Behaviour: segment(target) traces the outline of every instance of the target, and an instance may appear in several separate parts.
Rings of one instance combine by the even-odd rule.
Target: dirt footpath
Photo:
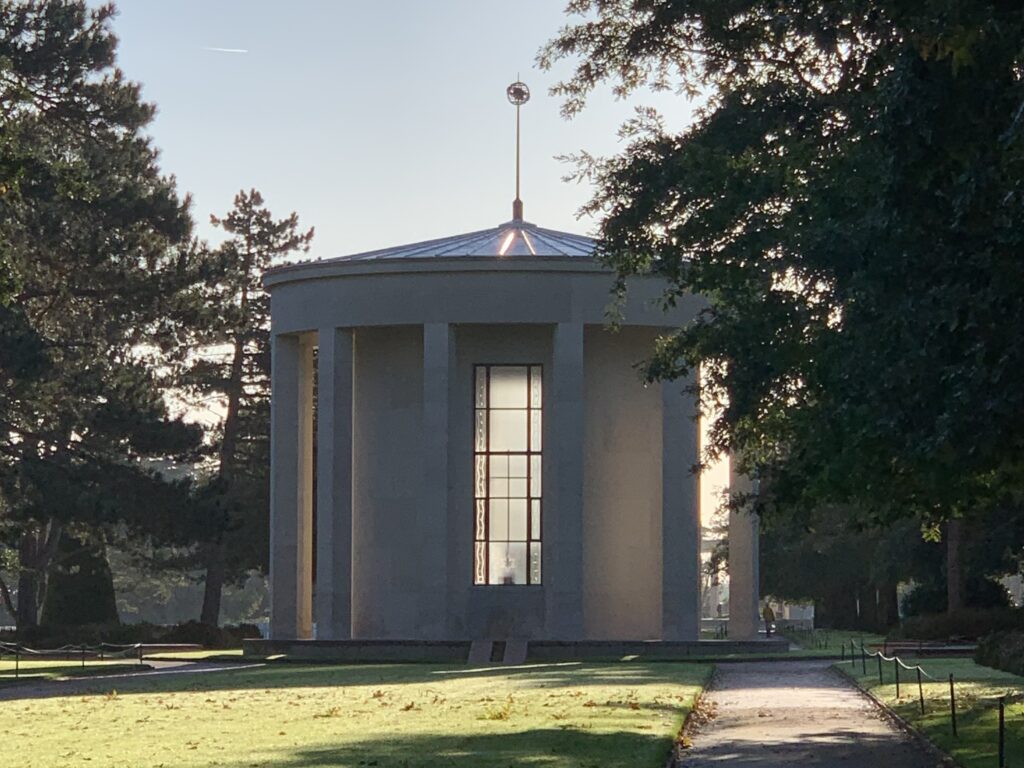
[[[941,763],[921,749],[913,740],[882,717],[872,703],[828,668],[830,662],[803,661],[721,664],[705,700],[714,717],[691,731],[693,747],[684,752],[678,768],[755,768],[793,767],[835,768],[933,768]]]

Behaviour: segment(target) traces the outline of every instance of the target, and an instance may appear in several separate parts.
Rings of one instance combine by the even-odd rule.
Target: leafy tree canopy
[[[980,505],[1019,505],[1024,467],[1024,206],[1024,82],[1024,5],[996,0],[785,0],[574,0],[567,9],[577,15],[539,55],[543,67],[570,58],[576,68],[556,89],[571,116],[598,84],[610,81],[621,95],[647,85],[707,96],[694,124],[678,130],[645,111],[626,129],[631,141],[621,155],[603,160],[581,155],[579,173],[596,181],[598,193],[584,211],[602,216],[600,254],[624,278],[651,274],[668,279],[667,304],[692,291],[708,300],[697,320],[661,341],[646,367],[649,378],[674,377],[702,364],[706,405],[722,407],[711,440],[711,452],[737,451],[768,483],[773,500],[790,511],[813,510],[825,503],[852,504],[881,518],[916,515],[935,520]]]
[[[173,179],[160,174],[156,152],[144,131],[154,111],[114,65],[116,41],[109,28],[113,6],[89,9],[85,2],[0,2],[0,269],[5,279],[0,294],[0,511],[6,517],[5,538],[21,552],[22,592],[36,602],[41,580],[65,522],[99,524],[121,520],[145,528],[161,508],[174,509],[186,495],[145,470],[147,460],[187,454],[197,443],[197,430],[169,418],[162,394],[166,376],[181,356],[183,332],[196,317],[203,268],[192,244],[188,201],[178,197]],[[18,619],[33,622],[34,606]]]

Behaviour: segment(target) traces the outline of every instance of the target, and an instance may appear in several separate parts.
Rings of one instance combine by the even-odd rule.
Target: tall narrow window
[[[541,583],[542,451],[542,369],[541,365],[477,365],[475,369],[475,446],[474,583],[481,585],[521,585]]]

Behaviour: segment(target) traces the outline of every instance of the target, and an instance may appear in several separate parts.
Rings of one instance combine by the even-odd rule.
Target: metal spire
[[[506,94],[508,99],[516,108],[516,150],[515,173],[516,181],[515,198],[513,202],[513,221],[523,221],[523,204],[520,198],[520,109],[522,105],[529,101],[530,95],[529,88],[522,82],[518,80],[507,87]]]

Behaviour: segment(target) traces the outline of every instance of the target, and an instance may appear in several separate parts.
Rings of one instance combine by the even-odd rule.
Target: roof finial
[[[523,204],[520,198],[520,107],[530,100],[530,90],[523,82],[519,81],[517,76],[517,81],[506,88],[506,94],[510,103],[516,106],[516,191],[515,198],[513,202],[513,221],[523,221]]]

